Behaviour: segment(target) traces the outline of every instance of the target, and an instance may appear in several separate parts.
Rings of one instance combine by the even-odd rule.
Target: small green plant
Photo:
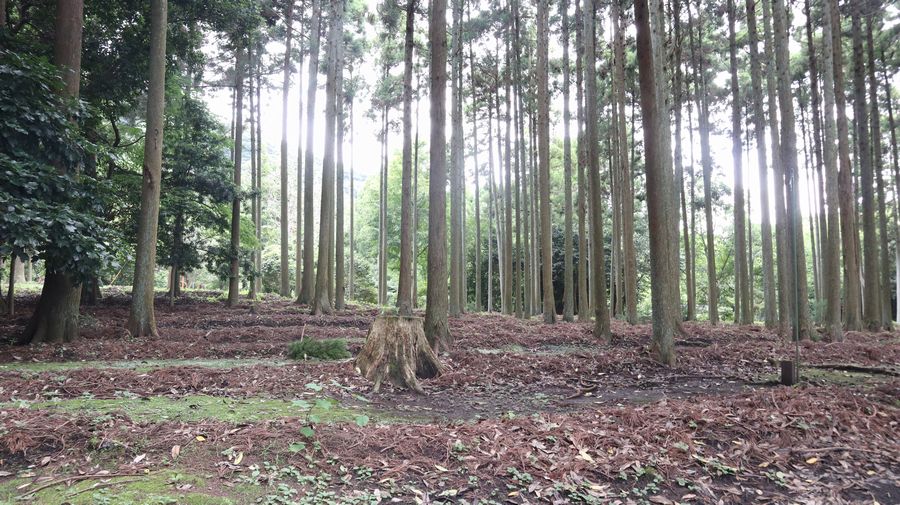
[[[352,355],[348,352],[346,341],[342,339],[306,339],[294,342],[289,345],[288,356],[293,359],[307,359],[336,360],[349,358]]]

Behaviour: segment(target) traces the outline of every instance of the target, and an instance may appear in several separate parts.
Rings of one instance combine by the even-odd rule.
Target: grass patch
[[[32,478],[16,478],[0,483],[0,504],[33,503],[38,504],[105,505],[233,505],[245,503],[244,498],[253,501],[253,496],[241,497],[240,501],[216,495],[206,491],[206,481],[198,476],[171,471],[163,471],[139,477],[121,477],[109,479],[94,479],[78,482],[68,487],[64,483],[40,491],[27,500],[16,501],[15,498],[42,484],[40,481],[22,489],[17,488],[32,481]]]
[[[288,350],[288,357],[295,359],[337,360],[350,358],[351,355],[347,348],[347,342],[343,339],[304,339],[290,344]]]
[[[291,362],[283,360],[271,359],[246,359],[233,358],[229,359],[185,359],[90,361],[40,362],[12,362],[0,364],[0,371],[37,373],[46,372],[61,372],[80,369],[120,369],[144,372],[162,368],[186,366],[195,366],[213,368],[232,368],[265,365],[280,366]]]
[[[345,407],[326,399],[313,402],[302,400],[291,401],[267,398],[252,398],[235,399],[203,395],[190,395],[178,398],[159,396],[143,398],[122,398],[108,399],[80,398],[31,402],[23,401],[0,403],[0,408],[16,408],[47,409],[76,414],[90,414],[99,419],[121,412],[136,421],[155,422],[171,421],[194,422],[206,419],[215,419],[232,423],[257,421],[282,417],[304,417],[310,414],[314,415],[322,422],[355,422],[360,415],[366,414],[373,418],[378,415],[366,409]]]

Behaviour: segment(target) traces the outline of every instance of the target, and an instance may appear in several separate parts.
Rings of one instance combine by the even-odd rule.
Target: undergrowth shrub
[[[288,353],[288,357],[295,359],[309,359],[334,360],[345,359],[351,357],[345,339],[304,339],[304,340],[292,342],[289,346]]]

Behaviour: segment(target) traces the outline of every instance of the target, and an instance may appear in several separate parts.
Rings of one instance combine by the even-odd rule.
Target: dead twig
[[[16,497],[15,500],[22,500],[39,492],[45,489],[69,482],[83,481],[84,480],[125,477],[135,477],[149,475],[148,473],[118,473],[116,474],[90,474],[73,476],[69,476],[54,480],[44,484],[23,494]]]

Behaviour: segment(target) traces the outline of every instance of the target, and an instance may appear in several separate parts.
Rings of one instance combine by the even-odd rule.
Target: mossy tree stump
[[[365,344],[354,362],[357,372],[373,382],[376,393],[385,379],[395,386],[407,388],[419,394],[425,394],[417,379],[426,379],[435,377],[441,373],[442,367],[437,356],[429,345],[424,333],[423,319],[416,317],[389,315],[379,315],[373,323],[368,333]]]

